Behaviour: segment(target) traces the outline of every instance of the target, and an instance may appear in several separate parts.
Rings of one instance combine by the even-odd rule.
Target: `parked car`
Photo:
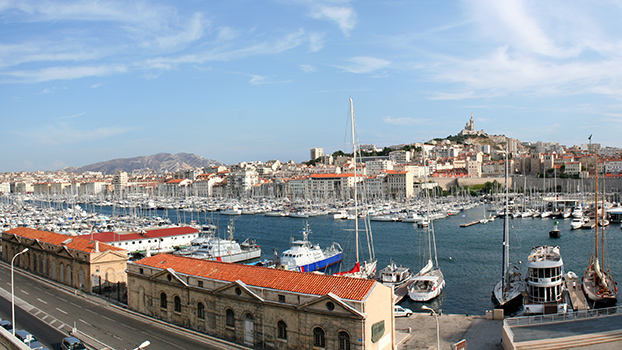
[[[43,349],[44,347],[41,343],[37,341],[35,337],[32,334],[25,330],[16,330],[15,335],[18,339],[30,347],[30,349]]]
[[[65,337],[61,342],[61,349],[64,350],[88,350],[88,349],[82,342],[82,341],[75,337]]]
[[[413,313],[411,309],[405,308],[399,305],[395,305],[394,308],[394,316],[397,317],[408,317],[412,315]]]
[[[6,320],[0,320],[0,326],[2,327],[8,331],[12,331],[12,323],[10,321]]]

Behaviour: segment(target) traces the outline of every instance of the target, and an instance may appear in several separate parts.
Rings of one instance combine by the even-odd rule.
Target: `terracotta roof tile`
[[[56,233],[23,227],[19,227],[5,231],[6,233],[31,239],[37,239],[37,240],[59,246],[63,245],[62,243],[70,239],[72,240],[64,245],[65,246],[71,249],[82,251],[88,253],[95,253],[95,240],[89,238],[78,236],[72,236]],[[125,249],[102,243],[99,246],[100,253],[108,250],[121,251]]]
[[[222,262],[165,254],[158,254],[135,262],[135,264],[148,266],[162,269],[171,268],[176,272],[229,282],[240,280],[246,284],[252,286],[322,296],[331,292],[344,299],[355,300],[363,300],[373,288],[377,282],[373,280],[324,275],[311,273],[304,273],[264,267]]]

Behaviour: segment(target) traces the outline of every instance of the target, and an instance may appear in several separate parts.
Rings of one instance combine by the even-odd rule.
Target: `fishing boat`
[[[427,260],[427,264],[413,277],[412,282],[408,288],[408,294],[410,299],[414,301],[425,302],[433,299],[439,296],[442,292],[445,286],[445,281],[444,276],[438,264],[435,238],[433,220],[429,214],[431,213],[430,193],[427,194],[427,210],[426,215],[429,219],[427,227],[427,249],[424,249]],[[425,178],[425,182],[427,182],[427,162],[424,169]],[[427,160],[424,155],[424,162]]]
[[[261,248],[255,241],[248,238],[240,244],[233,238],[234,230],[234,224],[232,219],[228,226],[228,239],[223,239],[212,234],[206,237],[199,237],[190,247],[175,252],[175,254],[180,255],[197,258],[227,262],[245,262],[255,260],[261,258]]]
[[[359,152],[357,144],[354,118],[353,101],[350,97],[350,113],[349,118],[351,130],[353,154],[354,176],[353,194],[354,198],[354,214],[355,252],[355,259],[354,267],[347,271],[338,272],[335,275],[345,276],[359,278],[375,278],[377,265],[373,243],[373,238],[371,229],[370,214],[366,211],[360,219],[359,209],[358,188],[360,179],[357,173],[357,153]],[[367,242],[368,252],[367,260],[361,261],[359,249],[359,219],[363,221],[364,230]]]
[[[600,225],[595,225],[595,251],[590,257],[589,264],[582,278],[582,289],[588,299],[601,305],[607,305],[615,303],[617,299],[617,288],[616,283],[608,270],[604,270],[604,237],[605,229]],[[595,173],[595,199],[594,203],[595,221],[599,221],[598,198],[598,164],[597,155],[595,155],[596,170]],[[603,220],[605,211],[604,200],[604,195],[602,208]],[[599,257],[599,237],[600,242],[601,253]],[[590,151],[591,149],[591,134],[590,136]]]
[[[559,246],[537,246],[532,249],[527,261],[528,274],[527,283],[527,290],[528,300],[524,306],[524,314],[543,314],[566,313],[568,304],[564,299],[564,295],[565,287],[563,278],[564,276],[564,266]]]
[[[380,270],[378,276],[378,280],[383,284],[394,288],[398,288],[402,286],[412,280],[414,274],[410,268],[401,266],[397,266],[392,260],[387,266]]]
[[[503,238],[502,263],[502,273],[501,280],[495,286],[492,293],[492,300],[496,308],[499,308],[510,311],[518,310],[522,303],[522,293],[525,289],[525,282],[521,277],[519,269],[515,266],[510,269],[510,257],[509,224],[508,215],[504,215]],[[509,213],[509,195],[508,190],[509,186],[508,181],[508,153],[506,150],[506,156],[505,161],[506,165],[505,174],[506,185],[505,202],[505,212]]]
[[[341,263],[343,254],[341,247],[338,243],[333,242],[329,248],[322,250],[319,244],[314,245],[307,239],[311,231],[307,221],[301,233],[303,237],[301,240],[292,240],[290,248],[282,253],[280,258],[279,267],[284,269],[302,272],[325,271],[329,267]]]

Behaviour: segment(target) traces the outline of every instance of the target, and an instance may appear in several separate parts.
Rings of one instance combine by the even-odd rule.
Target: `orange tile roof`
[[[180,256],[169,254],[158,254],[135,262],[135,264],[148,266],[163,269],[170,268],[177,272],[221,281],[232,282],[239,280],[250,286],[315,295],[326,295],[331,292],[344,299],[362,301],[369,293],[377,282],[373,280],[305,273],[264,267],[214,261]]]
[[[59,246],[63,246],[62,242],[72,239],[70,243],[65,244],[66,248],[77,250],[88,253],[95,253],[95,241],[89,238],[84,238],[77,236],[71,236],[62,234],[22,227],[15,228],[5,231],[5,233],[12,234],[18,236],[37,240]],[[99,243],[99,249],[101,253],[108,250],[121,251],[125,249],[112,246],[104,243]]]

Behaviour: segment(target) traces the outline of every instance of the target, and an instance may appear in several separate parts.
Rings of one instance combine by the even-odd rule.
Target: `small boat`
[[[308,221],[301,232],[303,236],[302,240],[292,240],[290,248],[282,253],[280,260],[279,267],[289,270],[304,272],[324,271],[330,266],[341,263],[342,259],[342,249],[340,245],[334,242],[329,248],[322,250],[318,244],[314,245],[309,242],[308,236],[311,232]]]
[[[574,217],[570,224],[572,230],[579,229],[581,229],[585,223],[585,221],[582,217],[578,218]]]
[[[397,288],[412,280],[414,274],[409,267],[397,266],[392,260],[389,265],[379,271],[378,281],[387,286]]]
[[[203,259],[213,260],[227,262],[243,262],[255,260],[261,258],[261,247],[253,240],[247,239],[243,242],[239,243],[233,238],[234,228],[232,219],[228,226],[229,239],[222,239],[213,235],[206,237],[200,237],[195,241],[191,247],[176,252],[174,254]]]

